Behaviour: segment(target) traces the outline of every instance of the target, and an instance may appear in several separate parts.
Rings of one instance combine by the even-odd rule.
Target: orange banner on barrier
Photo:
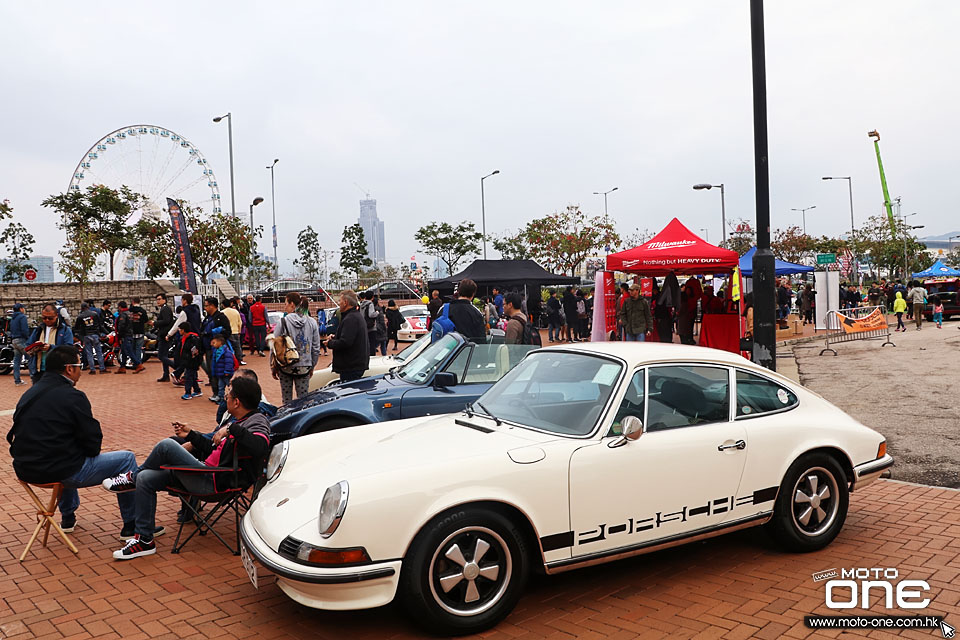
[[[888,327],[886,319],[879,309],[876,309],[863,318],[853,318],[838,312],[836,314],[845,333],[855,333],[885,329]]]

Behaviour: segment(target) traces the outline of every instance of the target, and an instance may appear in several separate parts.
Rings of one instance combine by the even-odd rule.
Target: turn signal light
[[[370,562],[370,558],[364,548],[360,547],[334,550],[316,548],[306,544],[302,544],[298,554],[298,559],[313,564],[329,566],[334,565],[346,565]]]
[[[884,440],[879,446],[877,455],[877,459],[883,458],[886,454],[886,443]]]

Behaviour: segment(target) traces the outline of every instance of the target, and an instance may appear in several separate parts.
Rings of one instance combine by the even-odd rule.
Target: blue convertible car
[[[480,397],[493,383],[499,380],[535,346],[529,345],[471,343],[456,333],[449,333],[428,347],[415,358],[388,373],[319,389],[282,407],[271,422],[274,443],[298,436],[345,427],[384,421],[457,412]]]

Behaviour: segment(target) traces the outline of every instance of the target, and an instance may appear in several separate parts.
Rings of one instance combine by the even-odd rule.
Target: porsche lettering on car
[[[882,437],[807,389],[734,354],[700,347],[637,343],[586,343],[535,349],[464,410],[455,414],[393,421],[367,427],[348,428],[282,442],[271,451],[267,483],[241,523],[243,552],[252,581],[262,566],[277,575],[277,587],[300,604],[321,609],[360,609],[381,606],[399,597],[415,621],[438,633],[463,634],[485,630],[506,617],[520,598],[530,571],[557,573],[755,526],[765,526],[784,549],[805,552],[825,547],[842,531],[851,493],[872,482],[893,463]]]

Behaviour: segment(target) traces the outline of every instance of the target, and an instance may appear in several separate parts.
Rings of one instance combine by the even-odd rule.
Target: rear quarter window
[[[796,395],[786,387],[764,377],[743,371],[736,370],[736,419],[747,418],[779,412],[791,409],[797,405],[799,401]]]

